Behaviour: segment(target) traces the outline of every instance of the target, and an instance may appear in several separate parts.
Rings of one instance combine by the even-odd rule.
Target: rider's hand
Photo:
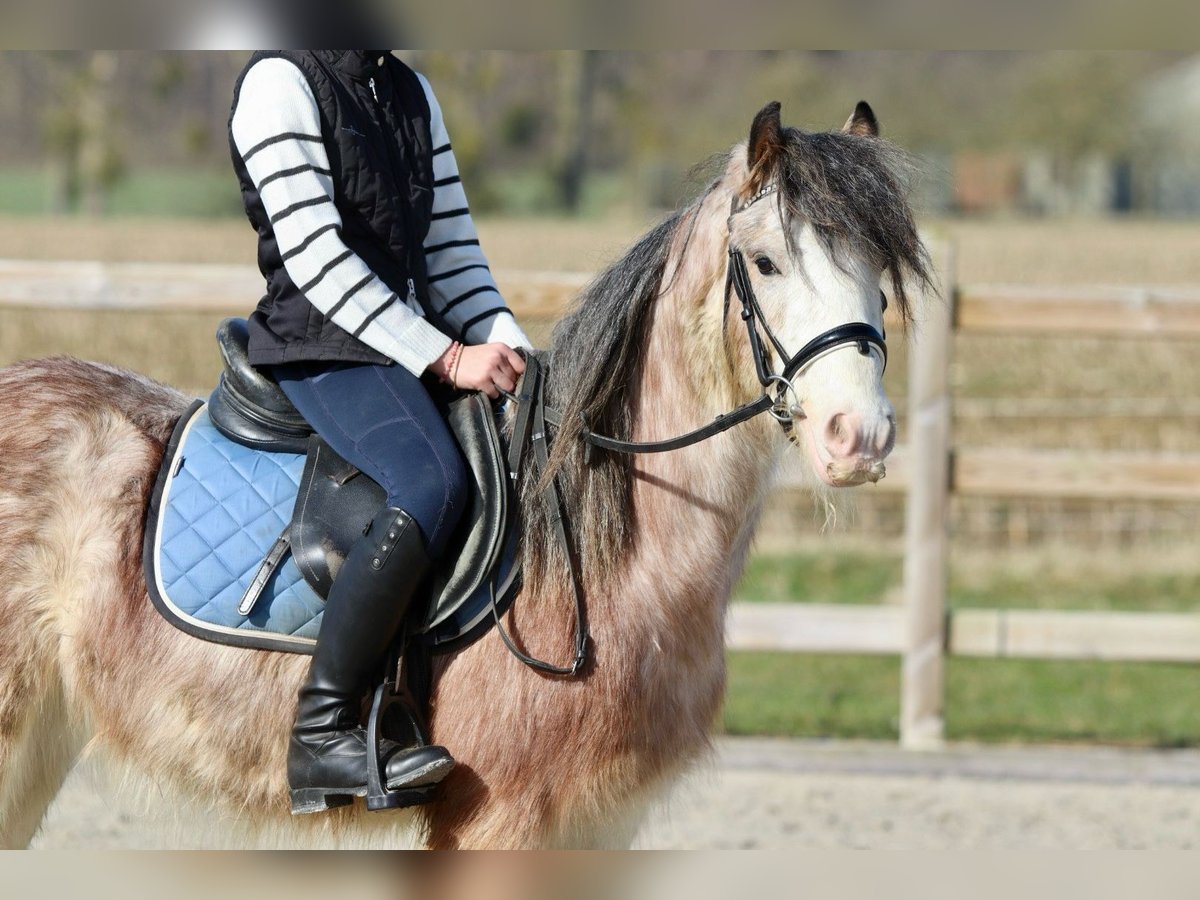
[[[525,371],[524,359],[514,350],[502,343],[495,342],[490,344],[462,346],[460,354],[451,371],[437,373],[448,381],[452,379],[455,386],[461,389],[482,391],[492,399],[497,399],[501,389],[510,392],[514,390],[519,376]]]

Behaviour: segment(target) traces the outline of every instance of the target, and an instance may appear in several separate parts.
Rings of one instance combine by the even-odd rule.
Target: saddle
[[[204,639],[266,649],[312,652],[322,604],[350,547],[363,533],[385,501],[383,488],[340,456],[312,429],[279,387],[248,363],[246,321],[226,318],[216,333],[225,368],[206,405],[198,403],[180,419],[165,458],[151,503],[145,558],[147,581],[157,608],[174,624]],[[512,489],[502,436],[492,404],[483,394],[467,393],[448,403],[447,422],[468,463],[470,490],[469,506],[449,544],[445,567],[436,568],[423,588],[425,617],[411,627],[433,653],[455,649],[479,636],[514,598],[520,583]],[[250,570],[228,557],[259,540],[269,521],[284,524]],[[222,523],[199,551],[193,548],[213,519]],[[222,586],[200,570],[202,564],[231,576]],[[242,482],[214,488],[240,470],[248,473]],[[277,478],[262,474],[283,471]]]

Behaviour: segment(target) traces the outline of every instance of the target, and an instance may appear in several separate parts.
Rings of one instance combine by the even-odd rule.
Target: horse
[[[881,137],[871,108],[861,102],[841,129],[815,133],[781,125],[777,102],[756,114],[747,140],[732,147],[701,194],[653,229],[583,290],[552,335],[548,402],[562,413],[548,466],[560,481],[590,628],[589,663],[573,678],[541,674],[519,664],[494,631],[435,662],[430,709],[432,739],[450,748],[459,763],[432,804],[376,814],[354,805],[317,816],[290,817],[284,757],[305,657],[204,643],[170,626],[149,602],[140,556],[148,499],[169,435],[191,398],[129,370],[63,357],[24,362],[0,370],[0,845],[25,846],[72,766],[80,757],[109,761],[146,789],[146,805],[219,846],[509,848],[630,846],[645,814],[675,780],[706,757],[725,686],[723,620],[778,463],[794,449],[805,455],[815,491],[880,479],[895,436],[895,415],[882,387],[883,353],[865,342],[827,347],[784,379],[775,356],[849,322],[883,330],[881,283],[886,275],[894,305],[908,318],[913,285],[929,287],[928,259],[907,200],[907,155]],[[504,619],[512,639],[533,655],[562,658],[575,633],[570,584],[534,479],[519,484],[525,586]],[[589,432],[645,442],[669,438],[765,393],[777,389],[770,411],[670,453],[623,453],[586,447]],[[730,249],[739,250],[769,346],[729,299]]]

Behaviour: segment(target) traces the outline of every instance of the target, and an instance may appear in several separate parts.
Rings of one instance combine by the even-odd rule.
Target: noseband
[[[795,354],[789,354],[768,323],[752,287],[742,251],[730,245],[729,249],[724,301],[723,320],[728,319],[732,295],[736,294],[742,307],[741,317],[746,327],[757,376],[763,391],[760,397],[718,417],[710,424],[670,439],[648,442],[627,441],[592,432],[584,416],[581,438],[590,446],[630,454],[667,452],[700,442],[764,412],[770,412],[786,431],[790,429],[793,421],[792,406],[788,401],[789,392],[795,397],[792,381],[819,357],[843,345],[854,344],[862,356],[870,355],[872,346],[879,349],[885,370],[888,358],[885,335],[868,323],[852,322],[836,326],[820,334],[808,342]],[[736,196],[731,203],[730,216],[738,214],[777,189],[777,185],[769,185],[738,207]],[[770,365],[770,353],[759,332],[760,326],[783,365],[782,373],[772,372]],[[886,311],[886,298],[881,292],[882,307]]]

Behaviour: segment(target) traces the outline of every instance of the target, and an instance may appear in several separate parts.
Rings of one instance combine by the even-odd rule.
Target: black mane
[[[568,520],[574,524],[577,544],[588,549],[579,554],[585,568],[590,560],[609,560],[625,543],[630,525],[627,500],[629,456],[598,452],[590,465],[584,462],[580,433],[584,417],[592,429],[605,434],[627,435],[632,429],[629,390],[636,380],[651,302],[659,295],[672,241],[682,215],[675,214],[646,234],[619,260],[595,278],[580,294],[570,312],[559,321],[552,334],[547,402],[562,413],[562,425],[554,437],[549,470],[560,474]],[[525,570],[548,576],[546,555],[554,544],[539,499],[539,484],[527,473],[523,473],[522,490],[525,499]]]

